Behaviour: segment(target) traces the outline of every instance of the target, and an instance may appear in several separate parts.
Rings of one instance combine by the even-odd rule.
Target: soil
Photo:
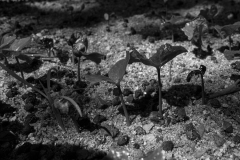
[[[24,76],[27,81],[43,91],[41,84],[47,88],[47,73],[49,69],[56,68],[58,72],[52,71],[51,82],[51,97],[58,98],[62,95],[70,97],[76,101],[84,115],[80,117],[70,102],[60,99],[65,107],[59,108],[66,132],[58,125],[47,99],[15,79],[3,69],[0,70],[0,151],[1,159],[7,160],[18,159],[47,159],[68,160],[72,159],[87,160],[127,159],[132,160],[169,159],[222,159],[240,160],[240,119],[239,96],[238,92],[212,99],[203,105],[201,98],[201,79],[197,76],[189,82],[185,81],[190,71],[199,69],[200,64],[207,68],[204,78],[205,91],[208,95],[222,90],[235,83],[239,78],[239,62],[235,60],[228,60],[222,52],[222,48],[228,48],[228,38],[222,38],[213,31],[208,34],[203,40],[204,45],[210,45],[212,53],[202,57],[192,53],[195,47],[181,29],[184,25],[176,29],[175,42],[171,42],[171,29],[160,30],[160,26],[172,15],[195,17],[199,14],[201,9],[209,8],[213,3],[218,7],[218,13],[213,22],[222,26],[239,21],[239,2],[223,0],[216,1],[168,0],[167,8],[164,2],[152,0],[137,1],[133,0],[76,0],[40,1],[0,1],[0,35],[13,33],[20,37],[25,37],[33,34],[41,38],[52,38],[57,49],[65,50],[70,58],[71,48],[67,43],[72,33],[80,32],[88,37],[88,53],[101,53],[105,58],[99,63],[95,63],[89,60],[81,59],[81,82],[77,82],[77,63],[73,64],[70,59],[65,63],[61,63],[57,57],[48,57],[47,49],[35,44],[30,45],[22,51],[39,58],[33,58],[31,64],[21,60],[18,67],[15,58],[8,56],[8,67],[16,73],[21,76],[19,66],[24,71]],[[156,118],[158,101],[157,82],[157,73],[155,68],[138,63],[129,64],[121,84],[132,125],[128,126],[118,97],[113,85],[106,82],[101,82],[91,87],[85,79],[86,74],[97,74],[106,75],[111,67],[119,60],[124,58],[130,46],[134,46],[139,52],[144,54],[149,58],[162,45],[167,43],[186,48],[188,52],[179,55],[173,59],[171,71],[171,82],[169,74],[170,63],[165,64],[161,69],[161,78],[163,89],[163,119]],[[232,37],[234,49],[239,47],[239,33],[235,33]],[[110,19],[106,20],[107,13]],[[0,63],[5,63],[2,58]]]

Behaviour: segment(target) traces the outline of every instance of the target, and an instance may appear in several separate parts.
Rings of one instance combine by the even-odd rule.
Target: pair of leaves
[[[182,53],[187,52],[187,51],[184,47],[180,46],[171,46],[171,45],[167,43],[167,44],[159,46],[161,47],[157,49],[157,52],[148,59],[145,55],[141,54],[134,48],[132,48],[132,50],[130,54],[130,57],[129,64],[136,62],[140,62],[146,65],[152,66],[158,68],[162,67],[164,65],[168,62],[172,60],[173,58]]]
[[[125,59],[122,59],[115,63],[111,68],[108,73],[108,77],[100,75],[86,75],[85,77],[87,81],[91,82],[91,84],[94,84],[102,81],[106,81],[108,82],[116,85],[119,86],[121,81],[122,80],[126,70],[126,68],[130,59],[130,53],[128,52],[127,51]]]
[[[188,81],[186,82],[191,82],[189,81],[193,78],[192,77],[199,75],[202,75],[200,74],[204,75],[206,71],[206,66],[202,65],[201,64],[198,70],[194,70],[189,73],[186,80]]]
[[[215,29],[223,39],[224,38],[227,36],[230,36],[236,32],[237,31],[239,31],[240,25],[240,21],[235,23],[234,24],[222,26],[217,26],[219,25],[214,26]]]
[[[7,37],[3,37],[2,42],[0,48],[0,49],[3,48],[2,51],[2,53],[0,52],[3,56],[8,57],[14,56],[15,57],[28,62],[29,63],[33,62],[32,61],[32,59],[28,56],[26,54],[22,54],[21,52],[23,48],[24,48],[32,42],[32,38],[31,36],[29,37],[18,39],[17,40],[15,36],[5,36]]]

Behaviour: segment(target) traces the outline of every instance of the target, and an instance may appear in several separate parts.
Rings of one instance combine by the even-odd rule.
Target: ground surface
[[[74,87],[76,81],[77,65],[72,66],[70,59],[66,65],[61,65],[56,57],[51,61],[37,61],[31,65],[21,62],[21,66],[25,71],[24,76],[29,82],[39,78],[46,83],[46,74],[49,69],[57,66],[62,73],[60,79],[55,75],[52,79],[55,89],[51,94],[52,98],[64,94],[70,96],[79,104],[86,118],[79,118],[80,132],[76,131],[73,123],[67,114],[62,114],[66,132],[59,127],[50,110],[47,100],[23,85],[4,71],[0,69],[0,152],[4,159],[52,159],[77,159],[86,160],[101,159],[112,150],[121,152],[126,151],[129,156],[124,159],[139,159],[150,155],[151,151],[157,150],[170,150],[164,153],[165,159],[240,159],[240,122],[239,93],[230,94],[210,101],[204,106],[199,99],[191,103],[190,98],[199,93],[194,87],[201,84],[200,78],[187,83],[186,80],[187,74],[192,70],[198,69],[200,65],[205,65],[207,70],[204,76],[206,93],[212,93],[217,92],[233,84],[239,72],[233,69],[231,65],[235,61],[228,61],[218,49],[228,45],[228,39],[222,39],[211,34],[203,40],[213,48],[213,54],[203,59],[198,58],[191,52],[195,48],[180,29],[177,33],[176,43],[172,43],[169,29],[161,32],[159,25],[164,22],[161,17],[165,16],[163,4],[153,1],[121,1],[73,0],[71,1],[43,1],[15,3],[7,3],[1,2],[0,13],[0,33],[10,30],[15,31],[14,25],[17,20],[23,26],[30,24],[32,28],[18,34],[22,36],[28,36],[33,33],[39,36],[53,38],[57,48],[72,49],[67,44],[67,40],[73,32],[80,31],[87,35],[89,42],[89,53],[96,52],[106,55],[106,59],[97,65],[90,61],[81,61],[81,77],[84,82],[84,75],[100,73],[105,76],[112,65],[120,59],[125,57],[128,43],[132,45],[140,52],[144,53],[148,57],[155,52],[163,44],[167,43],[184,47],[189,51],[178,56],[173,60],[172,73],[172,81],[169,83],[169,63],[161,68],[161,78],[165,95],[163,101],[164,115],[165,119],[154,123],[150,119],[150,112],[156,105],[153,92],[147,101],[135,103],[130,99],[137,96],[136,90],[140,89],[144,91],[143,83],[153,79],[157,80],[157,73],[154,68],[137,63],[128,65],[126,74],[121,83],[122,89],[128,88],[135,93],[124,97],[129,103],[129,110],[132,121],[131,126],[127,126],[125,118],[120,105],[114,96],[112,90],[114,86],[103,82],[93,87],[87,88],[84,92],[68,94]],[[174,1],[169,8],[169,12],[185,16],[188,12],[193,16],[199,15],[200,9],[208,7],[214,2],[191,3],[186,1]],[[232,19],[229,15],[237,10],[239,6],[226,1],[220,1],[217,5],[222,14],[216,21],[221,25],[230,24],[237,20],[238,15]],[[33,46],[26,49],[32,53],[46,56],[46,50]],[[19,68],[17,68],[14,59],[8,58],[13,70],[20,75]],[[114,12],[114,16],[107,22],[104,18],[104,13],[110,14]],[[239,33],[232,36],[234,44],[239,40]],[[118,144],[124,140],[124,136],[128,136],[129,140],[122,146]],[[73,13],[66,10],[68,4],[74,7]],[[167,141],[173,142],[173,147],[169,144],[162,146]],[[103,123],[97,115],[105,116]],[[111,135],[104,130],[102,125],[110,131]],[[104,100],[106,104],[100,101],[98,97]],[[188,127],[191,122],[194,127]]]

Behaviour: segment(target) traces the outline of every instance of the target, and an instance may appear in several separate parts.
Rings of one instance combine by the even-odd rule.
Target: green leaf
[[[219,33],[222,38],[227,37],[225,36],[230,36],[239,30],[240,26],[240,21],[238,22],[237,22],[233,24],[223,26],[219,26],[217,25],[214,27],[218,33]],[[225,35],[223,33],[224,31]]]
[[[108,73],[109,78],[114,81],[117,85],[119,85],[121,80],[122,80],[124,75],[126,71],[126,68],[130,59],[130,55],[128,51],[126,54],[126,58],[124,59],[122,59],[117,62],[115,62],[117,63],[113,65]]]
[[[148,59],[144,54],[140,54],[136,49],[132,47],[130,53],[130,57],[129,64],[135,63],[136,62],[140,62],[146,65],[153,66],[154,66],[154,65],[151,60]]]
[[[15,34],[14,36],[6,36],[6,35],[2,37],[0,44],[0,49],[2,49],[9,46],[12,42],[13,43],[16,38]]]
[[[203,31],[207,30],[208,26],[207,20],[204,17],[200,16],[199,17],[188,23],[186,23],[184,28],[182,28],[182,30],[188,38],[190,40],[194,37],[194,33],[199,31],[198,27],[201,25],[203,25]]]
[[[83,55],[86,59],[84,60],[90,60],[96,63],[97,64],[98,64],[102,61],[101,60],[106,58],[106,56],[96,52],[92,53],[91,53],[87,55]]]
[[[25,47],[31,43],[32,37],[30,37],[32,36],[20,39],[15,39],[15,40],[10,46],[9,50],[16,51],[20,51]]]
[[[152,57],[148,58],[153,62],[155,67],[160,67],[162,66],[171,60],[178,55],[182,53],[187,52],[187,51],[184,47],[180,46],[171,46],[171,45],[167,43],[167,44],[161,46],[159,47],[161,48],[157,49],[157,53],[155,53]]]
[[[18,80],[22,83],[28,86],[29,87],[30,87],[34,90],[36,91],[47,99],[48,99],[47,95],[45,94],[41,91],[35,87],[31,84],[29,83],[19,76],[14,72],[1,63],[0,62],[0,67],[3,67],[1,68],[8,72],[8,74],[9,74]]]
[[[72,102],[72,104],[78,112],[81,117],[83,117],[82,111],[81,110],[79,106],[72,98],[65,96],[61,96],[61,98],[68,100],[71,104]]]
[[[88,81],[92,84],[89,85],[91,85],[95,84],[99,82],[106,81],[110,83],[115,84],[115,82],[111,79],[108,77],[100,75],[85,75],[86,82],[87,81]]]

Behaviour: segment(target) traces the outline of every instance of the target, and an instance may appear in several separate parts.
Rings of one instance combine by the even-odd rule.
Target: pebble
[[[226,121],[223,121],[222,123],[222,127],[223,131],[225,131],[227,133],[233,133],[233,128],[232,124]]]
[[[117,143],[119,146],[123,146],[128,144],[129,140],[129,137],[126,135],[122,136],[121,135],[118,139]]]
[[[216,146],[219,147],[224,146],[222,145],[226,142],[225,141],[222,137],[215,133],[214,135],[213,133],[213,139]]]
[[[146,133],[146,132],[141,126],[137,126],[135,129],[136,135],[145,135]]]
[[[221,104],[218,99],[213,99],[209,100],[210,105],[214,108],[220,108],[221,106]]]
[[[192,123],[188,123],[190,124],[186,124],[185,127],[185,131],[187,138],[188,139],[192,141],[201,139],[200,135],[198,134],[196,129]]]
[[[162,147],[164,151],[172,151],[174,147],[174,145],[172,141],[165,141],[162,143]]]
[[[154,126],[154,124],[152,123],[147,124],[143,125],[143,129],[146,131],[147,135]]]

